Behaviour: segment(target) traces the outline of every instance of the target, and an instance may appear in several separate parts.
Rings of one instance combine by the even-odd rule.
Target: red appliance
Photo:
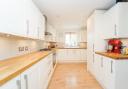
[[[122,43],[120,40],[121,39],[110,39],[108,42],[108,51],[107,49],[108,52],[117,53],[121,53],[121,49]]]

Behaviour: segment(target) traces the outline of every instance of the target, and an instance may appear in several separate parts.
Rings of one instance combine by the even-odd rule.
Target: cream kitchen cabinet
[[[109,59],[106,57],[96,54],[95,55],[95,62],[93,66],[94,66],[93,69],[93,73],[96,79],[97,79],[104,89],[115,89],[114,86],[114,77],[115,73],[114,66],[114,61]]]
[[[42,26],[44,26],[44,22],[45,20],[41,18],[43,17],[39,15],[42,14],[40,11],[33,2],[32,0],[11,0],[13,1],[7,0],[3,0],[5,1],[1,1],[0,6],[0,12],[1,10],[0,19],[1,19],[0,22],[1,26],[0,24],[0,33],[14,35],[18,36],[31,38],[34,39],[44,39],[44,29],[46,29]],[[43,35],[43,37],[39,37],[39,36]],[[41,23],[41,24],[40,26],[40,21]],[[43,20],[41,21],[39,20]],[[41,35],[39,35],[40,33]]]
[[[0,86],[0,89],[47,89],[48,84],[51,78],[51,77],[53,70],[53,65],[52,54],[49,55],[40,61],[29,68],[22,73],[17,77],[11,80],[4,84],[5,85]]]
[[[81,61],[87,62],[87,49],[80,49],[80,57]]]
[[[106,11],[102,10],[97,10],[88,18],[87,25],[87,64],[88,62],[87,67],[88,71],[93,72],[93,68],[94,70],[93,66],[94,58],[95,51],[104,51],[105,49],[105,41],[102,37],[103,31],[104,26],[103,28],[103,20],[104,12]]]
[[[127,59],[125,60],[126,59],[123,60],[119,59],[117,60],[107,57],[96,54],[95,55],[95,61],[93,65],[94,67],[93,66],[93,71],[92,73],[102,86],[105,89],[127,89],[128,87],[127,83],[128,81],[127,74],[128,76],[128,71],[123,68],[127,68],[128,66],[128,62],[127,64],[128,60]]]
[[[43,40],[45,40],[45,20],[44,16],[40,13],[39,15],[38,22],[38,39]]]
[[[51,77],[52,76],[50,76],[53,70],[53,66],[52,63],[53,65],[52,54],[48,55],[47,57],[43,59],[38,63],[34,65],[23,73],[21,75],[21,84],[22,88],[20,89],[46,89],[48,85],[49,81]]]
[[[86,55],[86,49],[74,49],[70,48],[72,49],[59,49],[57,52],[57,58],[58,62],[86,62],[86,57],[87,53]]]
[[[87,42],[87,30],[86,29],[84,30],[80,30],[79,33],[79,42]]]
[[[37,39],[44,40],[45,25],[45,19],[41,12],[36,6],[33,2],[32,0],[25,0],[25,4],[26,8],[25,11],[26,25],[26,29],[28,38]]]
[[[128,32],[127,28],[128,30],[128,24],[127,26],[128,20],[128,14],[127,10],[128,6],[128,2],[120,2],[118,3],[113,7],[107,11],[104,15],[104,22],[103,20],[104,26],[104,32],[103,37],[104,39],[117,38],[128,38]]]
[[[39,80],[38,79],[39,71],[38,67],[40,67],[36,64],[37,65],[34,65],[23,73],[21,75],[21,86],[22,88],[20,89],[34,89],[38,88],[39,89]]]
[[[20,76],[17,77],[11,80],[4,85],[0,87],[0,89],[21,89],[21,81]]]
[[[105,70],[104,69],[103,66],[104,68],[104,63],[105,63],[102,56],[95,54],[95,57],[93,65],[93,72],[92,72],[95,77],[104,88],[104,80],[105,76],[104,78],[104,72],[100,72]]]
[[[65,49],[58,49],[57,52],[57,57],[56,57],[58,62],[62,62],[67,60],[67,50]]]
[[[25,13],[24,11],[25,7],[24,2],[25,4],[25,0],[10,0],[12,1],[8,0],[4,0],[0,2],[0,12],[1,10],[0,19],[1,19],[0,22],[1,26],[0,24],[0,33],[9,34],[21,36],[26,37],[27,34],[25,28],[24,30],[25,22]]]
[[[33,2],[31,1],[33,0],[26,0],[26,6],[25,4],[26,8],[25,12],[26,16],[26,23],[27,27],[26,30],[27,28],[27,33],[28,37],[35,39],[39,37],[37,37],[38,35],[38,31],[37,24],[37,20],[38,14],[37,9]]]

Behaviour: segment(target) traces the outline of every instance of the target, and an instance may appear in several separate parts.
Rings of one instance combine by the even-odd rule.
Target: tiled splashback
[[[44,42],[40,41],[30,40],[23,40],[19,39],[11,38],[0,37],[0,60],[3,60],[8,58],[13,57],[20,55],[21,55],[35,51],[36,51],[44,47],[44,43],[43,45]]]

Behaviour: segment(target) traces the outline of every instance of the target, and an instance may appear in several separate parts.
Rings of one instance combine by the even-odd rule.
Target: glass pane
[[[73,32],[68,32],[70,33],[66,33],[65,36],[65,45],[69,47],[76,47],[78,45],[77,38],[77,34]]]

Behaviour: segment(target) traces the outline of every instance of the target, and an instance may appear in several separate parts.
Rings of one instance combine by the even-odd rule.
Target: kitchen
[[[128,89],[128,77],[127,79],[128,71],[127,69],[128,65],[128,10],[128,0],[94,0],[96,1],[86,0],[51,0],[53,1],[45,0],[3,0],[0,4],[0,12],[1,10],[0,19],[0,69],[0,89]]]

